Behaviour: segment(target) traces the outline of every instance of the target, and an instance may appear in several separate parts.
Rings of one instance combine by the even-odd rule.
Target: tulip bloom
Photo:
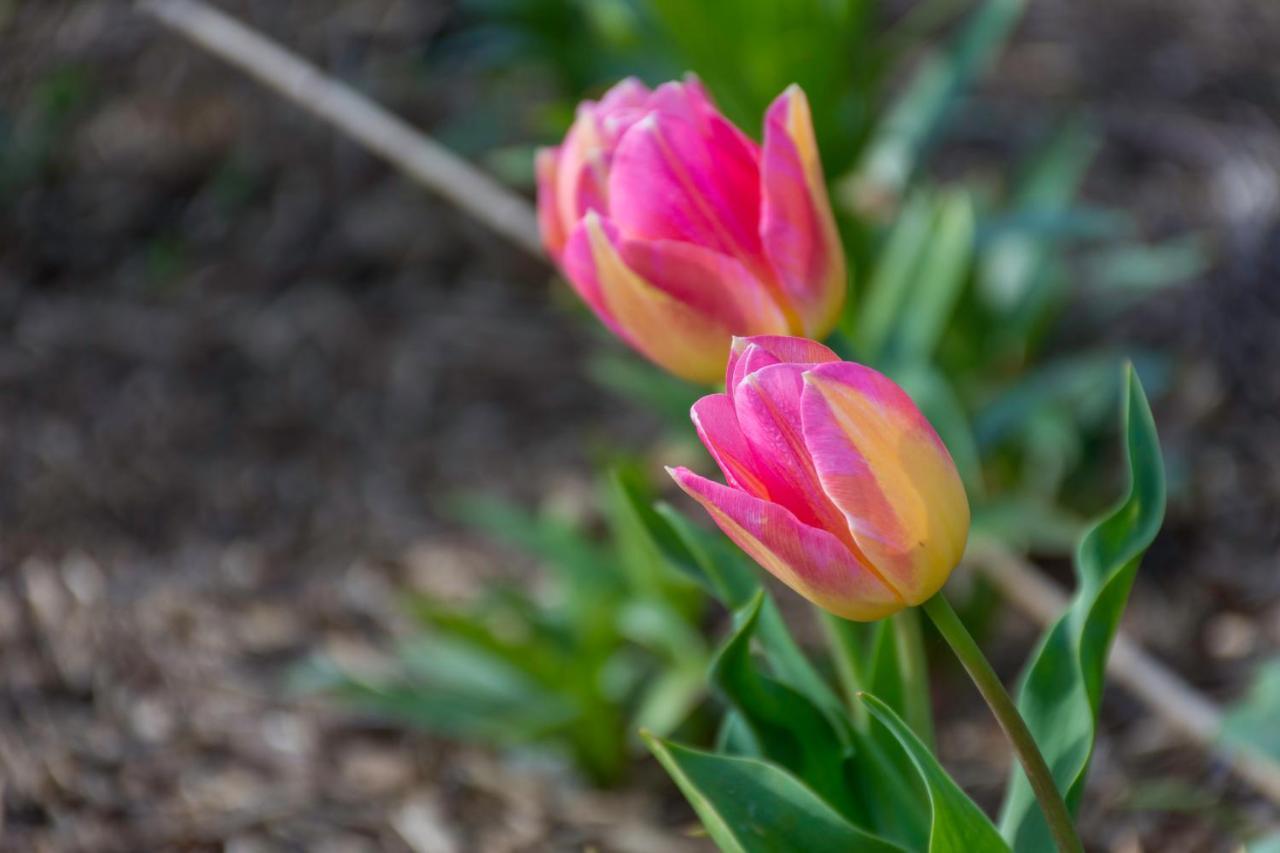
[[[877,620],[907,606],[922,604],[941,588],[963,553],[970,520],[965,490],[947,448],[905,392],[888,378],[869,368],[841,360],[825,346],[800,338],[767,336],[734,340],[726,372],[726,393],[705,396],[694,405],[691,415],[699,436],[727,480],[725,486],[681,468],[669,471],[683,490],[701,504],[729,537],[761,565],[801,595],[838,616],[861,621]]]
[[[787,88],[766,111],[763,146],[748,138],[720,114],[699,82],[691,77],[650,89],[633,78],[618,83],[598,102],[583,102],[561,147],[540,150],[536,160],[539,224],[545,247],[582,298],[614,333],[663,368],[686,379],[709,383],[718,379],[733,335],[793,334],[822,338],[835,327],[847,287],[844,257],[825,188],[807,100],[798,86]]]

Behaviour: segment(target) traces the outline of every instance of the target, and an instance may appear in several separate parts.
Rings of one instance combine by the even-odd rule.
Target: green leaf
[[[407,722],[448,736],[480,739],[499,744],[510,744],[536,739],[568,723],[578,715],[576,709],[562,697],[539,686],[523,672],[480,649],[440,638],[421,641],[420,648],[406,648],[403,653],[407,671],[395,677],[374,681],[350,673],[328,660],[315,661],[305,675],[309,687],[346,700],[367,713]]]
[[[969,271],[974,243],[974,220],[972,206],[967,196],[962,193],[948,193],[940,199],[929,241],[907,303],[908,309],[900,317],[893,336],[889,356],[892,362],[909,365],[929,362],[955,307]]]
[[[539,558],[569,590],[585,590],[594,595],[619,591],[621,584],[617,574],[603,570],[608,562],[605,552],[571,525],[554,518],[539,518],[509,503],[482,496],[469,496],[457,500],[452,507],[454,514],[467,525],[515,548]]]
[[[719,848],[728,853],[808,853],[819,851],[858,851],[862,853],[903,853],[903,848],[863,830],[846,820],[799,780],[781,768],[758,759],[726,756],[700,751],[659,739],[645,732],[643,736],[654,754],[676,783]]]
[[[1247,853],[1280,853],[1280,831],[1248,842],[1246,847]]]
[[[1078,588],[1066,612],[1047,632],[1024,673],[1017,703],[1070,808],[1075,809],[1080,801],[1094,743],[1107,655],[1128,597],[1140,559],[1160,528],[1165,507],[1164,473],[1154,421],[1137,375],[1131,366],[1126,371],[1123,424],[1131,486],[1127,497],[1085,535],[1079,546],[1075,560]],[[1017,852],[1032,853],[1052,849],[1053,842],[1026,777],[1015,764],[1001,815],[1001,831]]]
[[[846,208],[855,213],[883,210],[884,202],[895,199],[915,171],[924,152],[957,99],[989,64],[1001,48],[1023,10],[1026,0],[988,0],[970,16],[946,51],[925,58],[908,86],[876,128],[855,174],[841,183],[839,194]]]
[[[738,626],[718,654],[712,666],[711,679],[715,688],[740,715],[768,758],[795,773],[839,811],[849,817],[859,819],[858,804],[852,797],[845,772],[845,763],[850,754],[850,733],[801,693],[759,672],[751,656],[751,642],[760,614],[763,598],[763,590],[739,613]]]
[[[978,411],[974,419],[974,432],[980,451],[986,453],[1023,431],[1037,414],[1046,410],[1065,411],[1079,424],[1092,425],[1101,421],[1121,389],[1121,374],[1116,368],[1119,357],[1116,353],[1095,351],[1066,356],[1042,364],[1025,374],[1016,382],[998,393]],[[1134,360],[1146,383],[1158,386],[1164,383],[1168,372],[1165,360],[1155,355],[1139,354]]]
[[[1053,288],[1058,281],[1046,272],[1046,265],[1055,245],[1054,241],[1030,229],[1006,230],[990,239],[984,247],[978,280],[978,293],[999,316],[1016,319],[1015,328],[1000,328],[1000,335],[1023,342],[1038,318],[1032,308],[1049,304],[1051,294],[1034,292],[1039,288]],[[1044,218],[1068,211],[1096,147],[1096,139],[1081,122],[1072,122],[1059,131],[1028,165],[1013,200],[1014,208],[1021,217]]]
[[[756,571],[745,556],[721,534],[696,527],[669,505],[659,504],[651,517],[665,526],[666,530],[653,533],[655,538],[674,565],[699,582],[726,607],[735,611],[747,605],[762,588]],[[804,654],[790,633],[772,597],[766,590],[760,614],[757,635],[779,679],[801,692],[830,715],[842,714],[841,701]]]
[[[911,194],[890,230],[878,255],[866,288],[865,296],[855,305],[851,299],[845,313],[846,327],[855,339],[860,359],[876,363],[889,340],[898,318],[907,304],[909,293],[926,250],[933,217],[933,195],[922,190]]]
[[[635,404],[643,410],[658,413],[668,426],[682,431],[688,428],[690,406],[705,392],[701,388],[672,376],[630,353],[618,352],[604,352],[592,358],[587,365],[590,376],[600,386]]]
[[[932,821],[927,850],[931,853],[970,853],[1008,850],[1007,846],[990,820],[953,780],[929,750],[888,705],[870,694],[862,694],[860,698],[874,717],[888,728],[911,759],[926,787],[932,812]]]

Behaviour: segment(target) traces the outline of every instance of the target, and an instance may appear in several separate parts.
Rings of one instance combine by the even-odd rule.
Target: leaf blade
[[[1024,672],[1017,704],[1042,751],[1070,808],[1078,806],[1093,748],[1107,654],[1141,558],[1160,528],[1164,511],[1164,472],[1153,417],[1133,366],[1127,368],[1123,423],[1131,486],[1125,499],[1083,537],[1075,557],[1079,586],[1066,612],[1047,632]],[[1051,849],[1052,839],[1024,773],[1015,765],[1001,813],[1001,832],[1018,853]]]

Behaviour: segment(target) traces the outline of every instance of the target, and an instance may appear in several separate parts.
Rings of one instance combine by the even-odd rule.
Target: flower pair
[[[777,98],[766,114],[763,145],[753,142],[719,114],[696,79],[650,89],[631,79],[614,86],[599,103],[584,103],[562,146],[538,154],[539,218],[545,244],[578,293],[612,331],[657,364],[684,378],[711,384],[724,374],[725,392],[701,398],[691,412],[699,435],[725,475],[723,485],[679,467],[670,474],[745,552],[798,592],[836,615],[871,621],[927,600],[942,586],[963,552],[969,524],[969,508],[957,470],[939,437],[902,389],[872,369],[840,360],[831,350],[807,338],[822,337],[835,326],[847,288],[844,258],[826,193],[806,99],[794,85]]]
[[[544,244],[581,297],[614,333],[664,369],[684,378],[709,384],[720,376],[733,335],[787,334],[821,338],[835,327],[847,290],[845,261],[825,187],[806,97],[793,85],[775,100],[766,113],[762,145],[754,142],[720,114],[696,78],[650,89],[632,78],[619,83],[598,102],[583,102],[562,145],[537,154],[538,214]]]

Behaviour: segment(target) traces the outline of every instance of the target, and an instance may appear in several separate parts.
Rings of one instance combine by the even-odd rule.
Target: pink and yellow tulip
[[[822,338],[835,327],[847,288],[845,260],[826,192],[805,94],[793,85],[775,100],[766,113],[763,146],[748,138],[720,114],[699,82],[692,77],[651,90],[633,78],[618,83],[598,102],[583,102],[562,145],[540,151],[536,160],[539,223],[544,244],[580,296],[612,331],[664,369],[690,380],[709,383],[717,379],[734,335],[793,334]]]
[[[877,620],[905,607],[923,603],[940,589],[964,552],[970,517],[965,491],[948,450],[907,394],[887,377],[867,367],[841,360],[825,346],[801,338],[767,336],[734,339],[726,373],[726,393],[705,396],[692,407],[692,418],[700,438],[723,471],[724,486],[681,467],[670,472],[682,489],[701,504],[729,537],[761,565],[801,595],[834,614],[859,621]]]

